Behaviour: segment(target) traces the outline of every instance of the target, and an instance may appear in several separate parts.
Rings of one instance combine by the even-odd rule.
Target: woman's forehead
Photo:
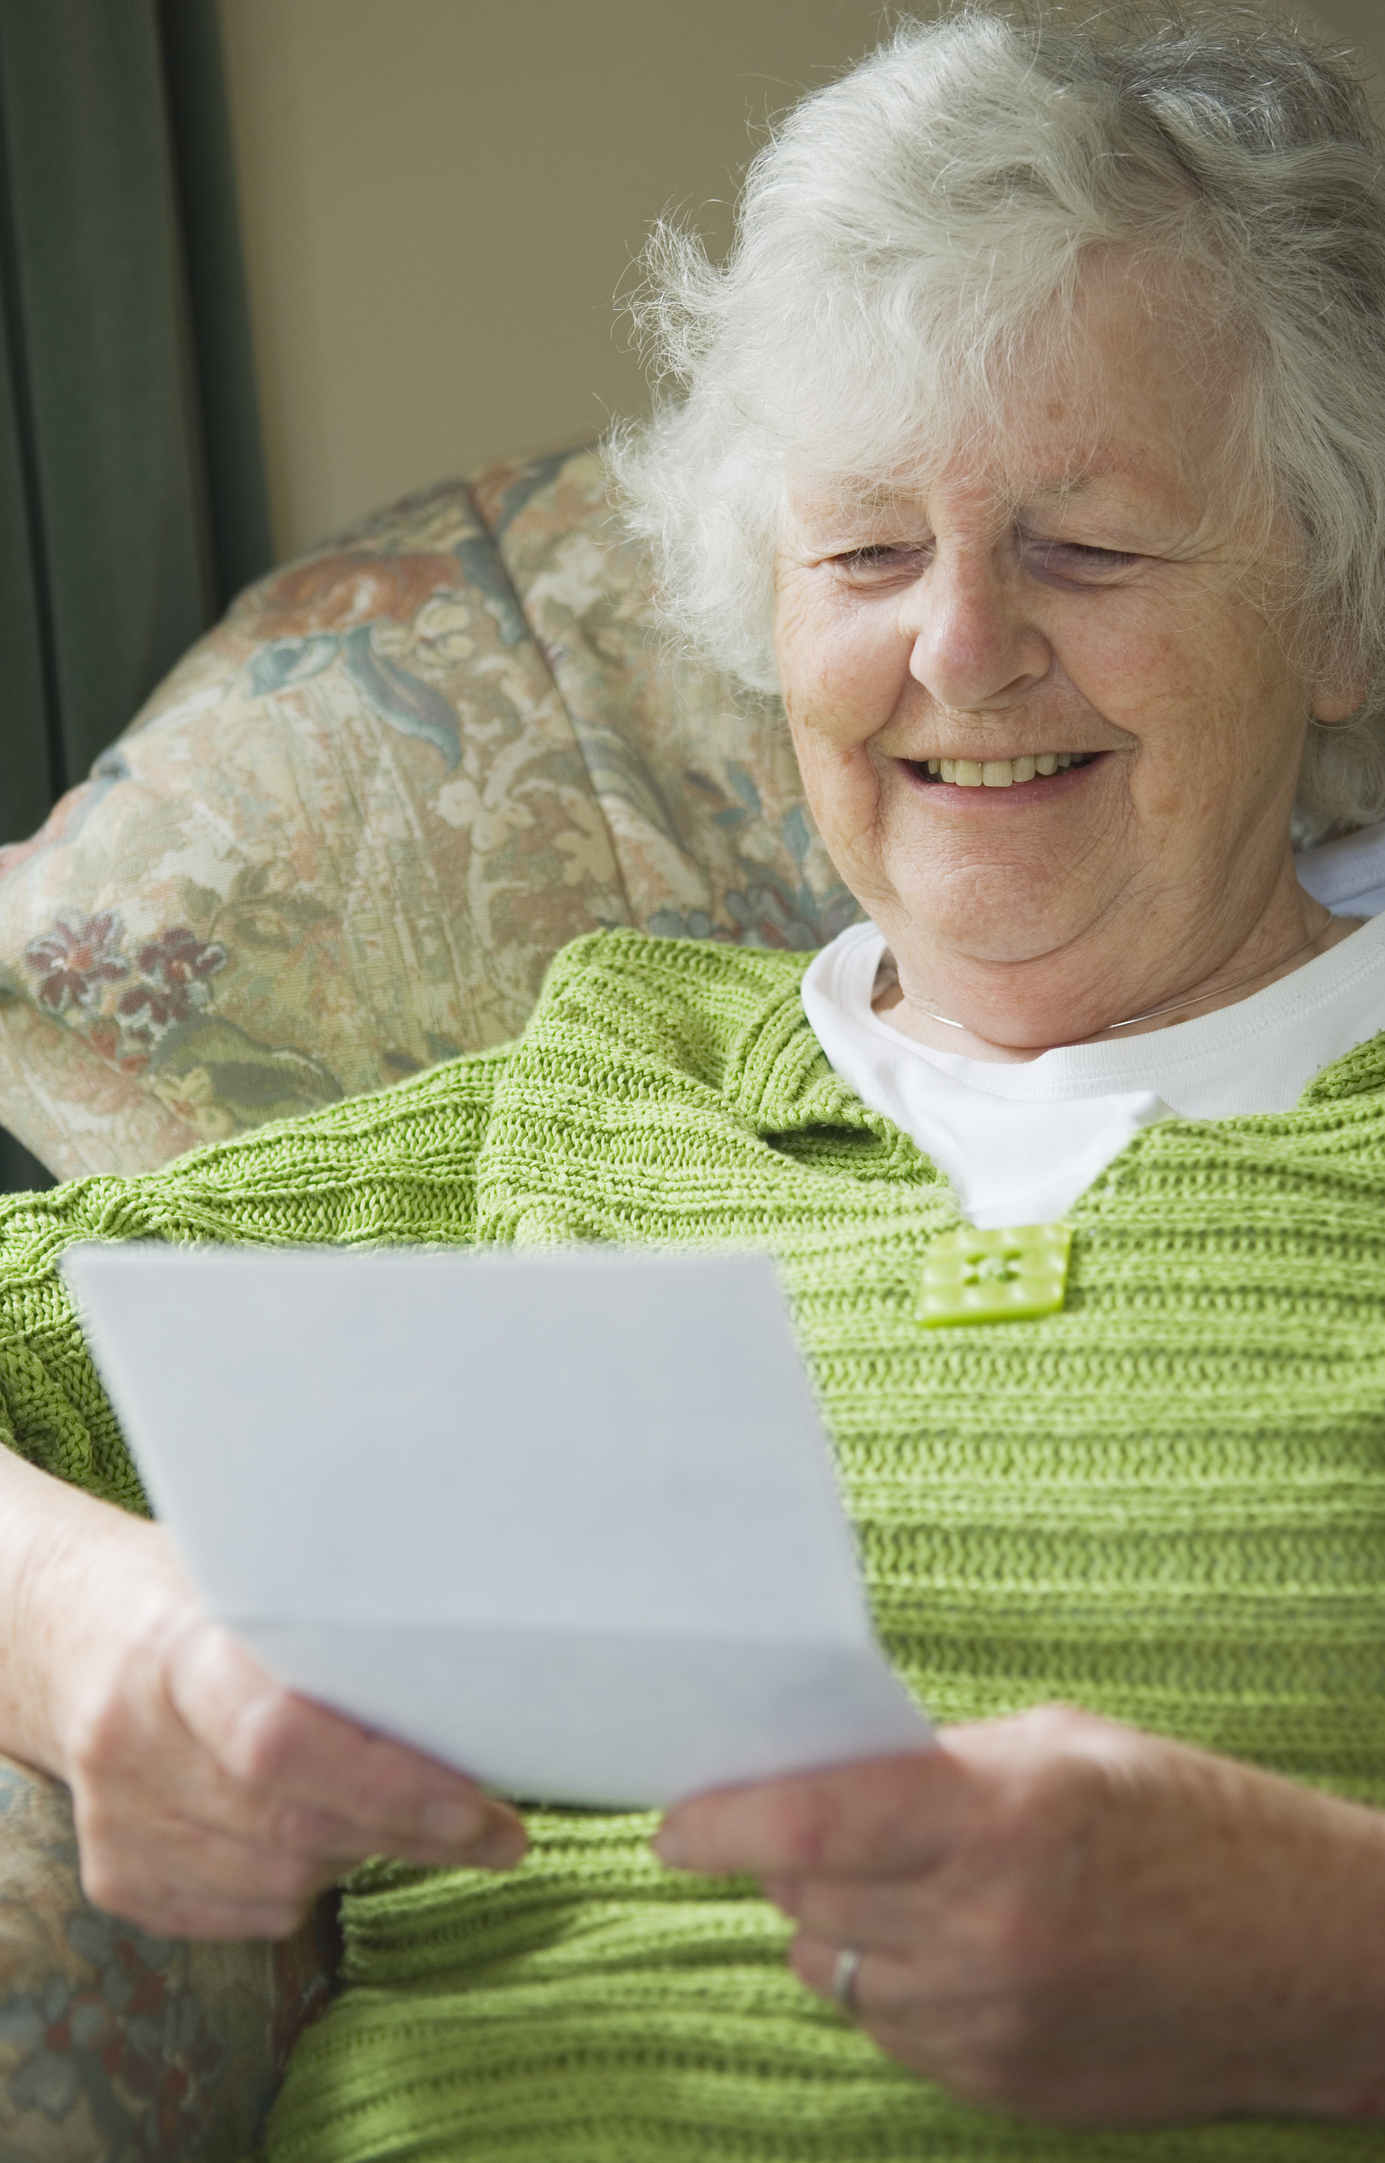
[[[901,454],[894,472],[868,477],[801,466],[787,475],[786,509],[790,523],[813,530],[838,526],[873,531],[930,520],[943,503],[956,513],[971,510],[988,519],[1062,515],[1074,511],[1133,514],[1179,531],[1206,521],[1215,496],[1206,461],[1197,459],[1195,445],[1128,440],[1109,430],[1086,440],[1056,428],[1048,437],[993,435],[988,441],[944,448],[923,446]]]
[[[791,502],[835,507],[854,516],[888,515],[946,482],[988,489],[1036,507],[1070,503],[1099,494],[1177,499],[1182,508],[1204,509],[1223,480],[1226,447],[1235,440],[1248,386],[1239,339],[1227,317],[1174,293],[1156,265],[1111,255],[1091,266],[1062,308],[1034,321],[1003,368],[980,368],[971,384],[931,367],[922,371],[940,390],[913,400],[901,382],[900,409],[911,409],[908,432],[892,447],[873,445],[868,470],[854,469],[805,442],[786,460]],[[837,415],[839,444],[851,445],[850,414]]]

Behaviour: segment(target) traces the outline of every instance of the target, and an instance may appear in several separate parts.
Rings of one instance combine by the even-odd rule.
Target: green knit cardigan
[[[58,1251],[76,1237],[150,1236],[175,1241],[753,1243],[776,1256],[831,1431],[881,1637],[903,1676],[942,1721],[986,1717],[1057,1697],[1385,1805],[1385,1037],[1321,1074],[1290,1114],[1156,1125],[1138,1135],[1068,1213],[1074,1236],[1066,1305],[1045,1320],[922,1330],[912,1317],[924,1246],[958,1214],[938,1169],[832,1073],[800,1007],[801,957],[614,933],[578,942],[560,957],[519,1043],[439,1068],[390,1091],[207,1149],[147,1178],[81,1180],[0,1210],[0,1399],[7,1440],[50,1471],[137,1508],[140,1487],[53,1270]],[[345,1903],[347,1990],[298,2048],[269,2130],[271,2163],[730,2163],[1135,2163],[1298,2163],[1385,2156],[1385,2128],[1283,2120],[1090,2133],[1041,2128],[962,2107],[896,2066],[785,1970],[785,1924],[744,1884],[667,1875],[651,1859],[642,1816],[544,1810],[531,1816],[532,1855],[507,1877],[370,1864],[353,1879]]]

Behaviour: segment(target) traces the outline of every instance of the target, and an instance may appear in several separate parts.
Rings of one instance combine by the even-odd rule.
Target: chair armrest
[[[123,2163],[155,2157],[174,2163],[236,2163],[255,2147],[293,2042],[330,1999],[334,1909],[331,1903],[285,1945],[192,1943],[155,1937],[94,1909],[81,1893],[71,1803],[62,1785],[0,1756],[0,2153],[7,2163]]]

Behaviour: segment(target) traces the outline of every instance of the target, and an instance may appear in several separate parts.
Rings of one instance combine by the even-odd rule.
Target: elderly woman
[[[1356,84],[1303,45],[1242,26],[1111,43],[975,15],[913,29],[796,112],[751,172],[738,247],[723,270],[667,239],[655,312],[686,394],[614,454],[633,517],[656,545],[670,612],[751,684],[782,692],[813,812],[867,918],[814,958],[611,933],[565,953],[521,1042],[128,1183],[95,1180],[9,1205],[3,1258],[5,1458],[0,1743],[70,1783],[91,1898],[167,1934],[275,1935],[318,1889],[374,1853],[346,1894],[349,1989],[300,2048],[271,2128],[271,2157],[329,2163],[408,2155],[535,2163],[694,2159],[1305,2158],[1384,2155],[1385,2038],[1385,926],[1336,920],[1297,884],[1290,835],[1364,823],[1385,809],[1385,176]],[[199,1613],[154,1525],[52,1272],[76,1235],[273,1240],[308,1187],[321,1240],[754,1242],[777,1257],[835,1443],[883,1642],[945,1729],[936,1750],[690,1799],[664,1819],[508,1808],[449,1771],[284,1694]],[[1073,1237],[1061,1306],[1039,1319],[917,1322],[918,1280],[938,1236],[1064,1219]]]

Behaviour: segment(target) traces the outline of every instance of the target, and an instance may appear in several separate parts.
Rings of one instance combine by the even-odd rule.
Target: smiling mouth
[[[1048,752],[1009,759],[980,762],[963,759],[931,759],[906,761],[920,780],[963,787],[1005,788],[1051,777],[1056,773],[1087,765],[1101,754],[1095,753],[1057,753]]]

